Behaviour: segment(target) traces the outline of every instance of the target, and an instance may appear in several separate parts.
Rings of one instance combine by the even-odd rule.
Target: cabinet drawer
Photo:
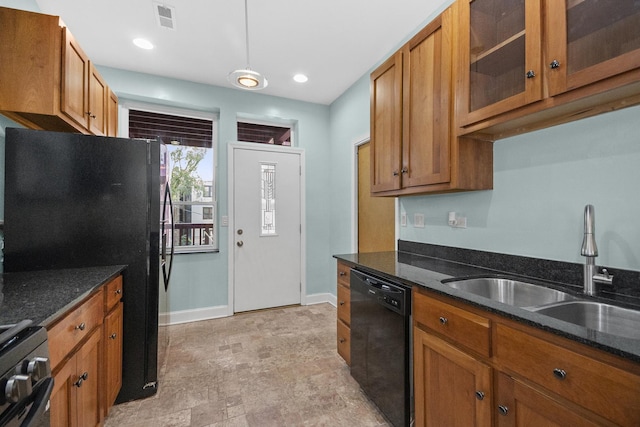
[[[351,269],[349,265],[339,262],[337,264],[337,283],[342,285],[348,288],[350,287],[350,271]]]
[[[413,316],[414,320],[432,331],[484,356],[490,357],[490,321],[486,318],[466,311],[414,291],[413,296]]]
[[[350,328],[343,323],[342,321],[338,320],[337,323],[337,349],[340,356],[346,361],[347,365],[350,365]]]
[[[619,425],[640,425],[640,377],[602,362],[504,325],[498,324],[496,328],[496,359],[503,369],[508,369],[549,390],[588,409]]]
[[[105,313],[109,312],[122,298],[123,290],[122,275],[115,278],[105,286]]]
[[[338,319],[342,320],[346,325],[350,325],[350,289],[338,284],[337,297],[338,295],[338,306],[337,313]]]
[[[57,323],[50,328],[48,332],[50,359],[52,370],[65,358],[72,349],[84,339],[89,336],[94,329],[102,323],[103,315],[103,289],[101,289],[79,306],[67,314]]]

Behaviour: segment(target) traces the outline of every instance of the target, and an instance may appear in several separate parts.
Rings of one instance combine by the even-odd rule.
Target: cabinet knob
[[[340,271],[339,274],[341,276],[346,276],[346,272],[342,271]]]
[[[399,173],[396,169],[393,173],[393,176],[398,176],[399,174]]]
[[[448,323],[448,319],[445,317],[441,316],[440,318],[439,316],[439,321],[442,325],[446,325]]]
[[[560,67],[560,63],[559,61],[554,59],[550,64],[550,68],[552,69],[556,69]]]
[[[339,304],[341,306],[343,306],[345,303],[345,301],[340,301]]]
[[[83,322],[73,328],[76,330],[84,331],[86,327],[86,326],[85,322]]]
[[[567,375],[565,370],[557,368],[556,367],[553,371],[553,375],[558,379],[560,380],[564,380],[566,378],[566,374]]]
[[[403,167],[401,171],[402,174],[406,174],[408,173],[408,169],[407,167]]]
[[[95,119],[96,117],[97,116],[92,113],[93,112],[87,111],[86,113],[90,118]]]
[[[117,334],[115,333],[112,334],[108,337],[113,340],[115,340],[117,336]]]
[[[479,400],[483,400],[485,396],[485,393],[481,391],[477,391],[476,390],[475,395],[478,401]]]
[[[535,73],[533,70],[529,70],[528,72],[527,70],[526,77],[530,79],[531,78],[535,77],[536,74]]]
[[[83,382],[87,380],[88,376],[88,372],[85,371],[78,379],[73,385],[79,388],[80,387],[82,386]]]
[[[342,343],[346,342],[346,339],[345,338],[341,338],[340,337],[339,342]]]
[[[509,410],[507,406],[501,405],[498,406],[498,410],[500,414],[501,415],[505,416],[507,415]]]
[[[120,289],[119,289],[115,291],[115,294],[119,295],[122,294],[122,290]]]

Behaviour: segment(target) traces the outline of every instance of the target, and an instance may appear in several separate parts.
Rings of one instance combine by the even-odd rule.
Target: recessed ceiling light
[[[308,77],[305,75],[300,73],[295,75],[294,74],[293,80],[299,83],[304,83],[308,81]]]
[[[153,49],[153,44],[149,41],[145,39],[141,38],[137,38],[133,40],[133,42],[137,47],[148,50]]]

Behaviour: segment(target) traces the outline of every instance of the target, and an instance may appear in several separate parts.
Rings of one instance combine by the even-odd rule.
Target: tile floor
[[[389,426],[376,407],[367,399],[349,373],[349,369],[336,352],[336,309],[328,303],[309,306],[294,306],[240,314],[230,317],[168,327],[170,343],[159,373],[159,389],[156,395],[147,399],[113,406],[105,423],[107,427],[182,426],[284,427],[289,426]]]

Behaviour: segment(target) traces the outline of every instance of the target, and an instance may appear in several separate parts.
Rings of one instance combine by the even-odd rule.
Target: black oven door
[[[36,387],[31,395],[24,400],[8,407],[4,413],[0,416],[0,427],[50,427],[49,401],[53,388],[54,380],[50,377],[41,381]]]

